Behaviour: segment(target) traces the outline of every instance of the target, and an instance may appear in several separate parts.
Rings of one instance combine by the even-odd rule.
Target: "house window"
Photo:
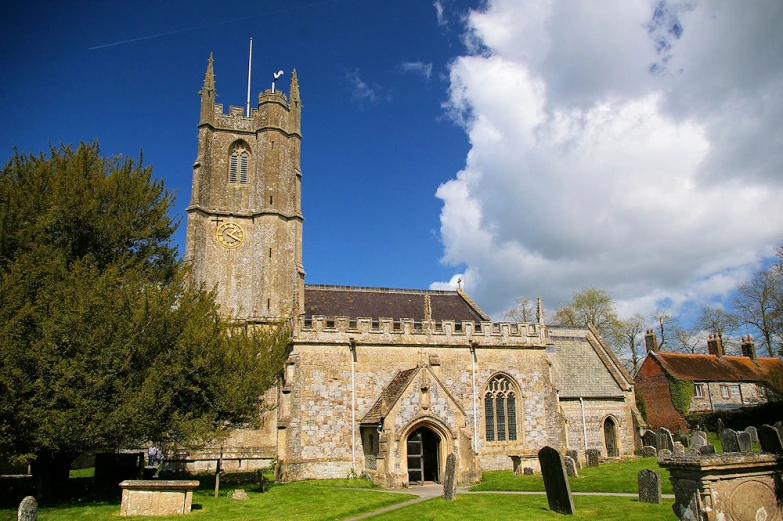
[[[759,385],[757,386],[758,394],[759,398],[764,399],[766,399],[767,395],[765,387],[761,386],[763,385]]]
[[[486,441],[517,441],[516,395],[513,385],[507,376],[497,374],[488,384],[484,399],[485,427]]]
[[[248,176],[249,154],[246,150],[239,148],[232,151],[229,160],[229,173],[228,177],[229,183],[235,183],[246,184],[248,181]]]
[[[738,395],[740,394],[740,390],[739,386],[740,385],[734,384],[730,386],[730,391],[732,395]]]
[[[728,398],[730,397],[730,393],[729,388],[727,385],[721,385],[720,387],[721,393],[721,397],[724,398]]]
[[[694,397],[701,398],[704,396],[703,391],[703,385],[701,384],[695,384],[694,387]]]

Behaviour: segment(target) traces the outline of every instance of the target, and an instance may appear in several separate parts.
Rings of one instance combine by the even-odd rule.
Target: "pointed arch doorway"
[[[619,456],[619,451],[617,443],[617,431],[615,423],[611,417],[607,417],[604,421],[603,429],[604,431],[604,438],[607,455],[610,458]]]
[[[440,478],[439,474],[440,468],[440,437],[429,428],[422,426],[410,433],[406,441],[408,478],[410,484],[417,483],[422,484],[426,481],[440,482]]]

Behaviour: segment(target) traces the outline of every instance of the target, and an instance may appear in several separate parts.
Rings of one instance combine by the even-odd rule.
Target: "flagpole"
[[[248,71],[247,90],[246,113],[246,117],[250,117],[250,107],[251,85],[251,75],[252,53],[252,46],[253,40],[251,36],[250,40],[249,49]]]

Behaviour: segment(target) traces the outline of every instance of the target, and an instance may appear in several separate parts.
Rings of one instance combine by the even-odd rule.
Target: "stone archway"
[[[617,423],[610,415],[604,419],[603,425],[604,443],[606,448],[607,456],[610,458],[619,456],[619,450],[617,434]]]
[[[421,426],[409,434],[406,438],[408,482],[422,484],[427,481],[440,482],[440,470],[441,466],[440,457],[440,436],[426,426]]]

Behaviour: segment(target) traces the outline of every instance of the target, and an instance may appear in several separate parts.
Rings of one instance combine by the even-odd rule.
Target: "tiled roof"
[[[376,318],[391,318],[396,319],[407,318],[422,320],[425,314],[425,296],[429,296],[431,307],[431,319],[436,321],[447,320],[480,322],[489,320],[488,316],[481,311],[462,291],[412,290],[400,289],[313,285],[305,285],[305,316],[321,315],[330,317],[345,316],[354,319],[361,317]]]
[[[607,355],[606,350],[588,328],[549,326],[549,339],[554,345],[555,355],[551,357],[553,382],[558,390],[560,398],[623,398],[623,387],[630,387],[630,380],[615,359]]]
[[[758,358],[754,360],[744,356],[726,356],[718,357],[714,355],[702,354],[686,354],[663,352],[657,352],[652,355],[668,373],[680,380],[699,381],[725,381],[738,382],[743,381],[764,382],[778,389],[783,389],[783,360],[776,358]]]
[[[362,424],[378,424],[380,420],[388,411],[382,411],[382,405],[384,402],[388,408],[394,405],[417,372],[420,368],[413,368],[411,369],[402,371],[398,373],[386,387],[377,401],[360,422]]]

